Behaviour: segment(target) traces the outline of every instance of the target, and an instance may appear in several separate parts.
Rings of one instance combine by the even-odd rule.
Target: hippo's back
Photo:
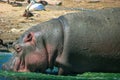
[[[63,26],[64,32],[64,45],[63,54],[62,52],[60,63],[66,66],[69,66],[70,69],[77,72],[92,71],[101,71],[120,72],[120,68],[118,71],[118,69],[120,66],[120,26],[120,8],[114,8],[112,9],[95,10],[91,11],[84,11],[79,13],[75,13],[63,16],[58,19],[61,19],[63,21],[62,23],[64,27]],[[99,70],[98,68],[99,66]]]

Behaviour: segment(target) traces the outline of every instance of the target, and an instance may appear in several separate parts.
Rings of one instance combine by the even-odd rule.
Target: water
[[[14,55],[10,52],[0,52],[0,71],[2,67],[2,63],[3,64],[10,60],[10,58]]]

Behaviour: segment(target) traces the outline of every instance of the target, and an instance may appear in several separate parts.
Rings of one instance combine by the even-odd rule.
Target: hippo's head
[[[40,32],[37,33],[36,31],[36,33],[32,32],[28,32],[30,33],[27,33],[20,38],[20,39],[13,43],[13,48],[15,49],[15,53],[16,57],[7,63],[3,65],[3,68],[6,69],[10,69],[14,71],[19,71],[21,72],[32,71],[30,72],[35,71],[33,72],[38,71],[43,72],[48,66],[48,55],[45,45],[44,39]],[[9,65],[11,66],[10,68],[6,67]],[[12,67],[10,64],[12,63]]]
[[[52,69],[57,62],[55,61],[60,58],[59,57],[58,54],[59,56],[62,52],[63,48],[63,29],[62,29],[60,21],[59,21],[56,19],[52,19],[52,20],[42,23],[41,23],[37,25],[32,27],[25,32],[23,34],[17,41],[13,43],[13,47],[15,51],[15,57],[7,63],[3,65],[3,68],[9,70],[9,68],[14,71],[22,71],[27,72],[25,71],[36,72],[42,72],[46,71],[47,68],[51,68]],[[7,66],[12,63],[13,66],[11,67]]]

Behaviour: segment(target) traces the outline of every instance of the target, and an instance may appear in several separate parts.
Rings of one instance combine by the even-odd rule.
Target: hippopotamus
[[[89,72],[112,72],[119,73],[120,71],[120,19],[120,8],[109,8],[111,9],[106,9],[94,10],[84,11],[66,14],[61,16],[33,26],[23,33],[17,41],[13,43],[13,47],[15,50],[15,54],[14,52],[15,57],[6,64],[3,65],[3,69],[8,70],[10,70],[18,72],[39,72],[44,73],[46,69],[50,68],[51,70],[55,66],[59,68],[58,73],[60,75],[76,74],[80,73]],[[12,67],[8,66],[8,64],[12,64]]]

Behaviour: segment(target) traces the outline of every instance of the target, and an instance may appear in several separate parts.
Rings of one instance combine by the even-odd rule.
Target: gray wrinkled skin
[[[87,72],[120,72],[120,20],[120,8],[115,8],[111,9],[107,9],[88,11],[84,11],[77,13],[73,13],[62,16],[58,17],[60,18],[50,20],[46,22],[36,25],[29,29],[14,43],[14,47],[17,52],[17,57],[19,58],[15,63],[13,59],[13,62],[17,65],[13,66],[13,65],[5,69],[12,67],[12,70],[25,72],[30,71],[34,72],[38,71],[43,72],[48,68],[53,68],[53,66],[58,66],[59,70],[58,74],[73,74]]]

